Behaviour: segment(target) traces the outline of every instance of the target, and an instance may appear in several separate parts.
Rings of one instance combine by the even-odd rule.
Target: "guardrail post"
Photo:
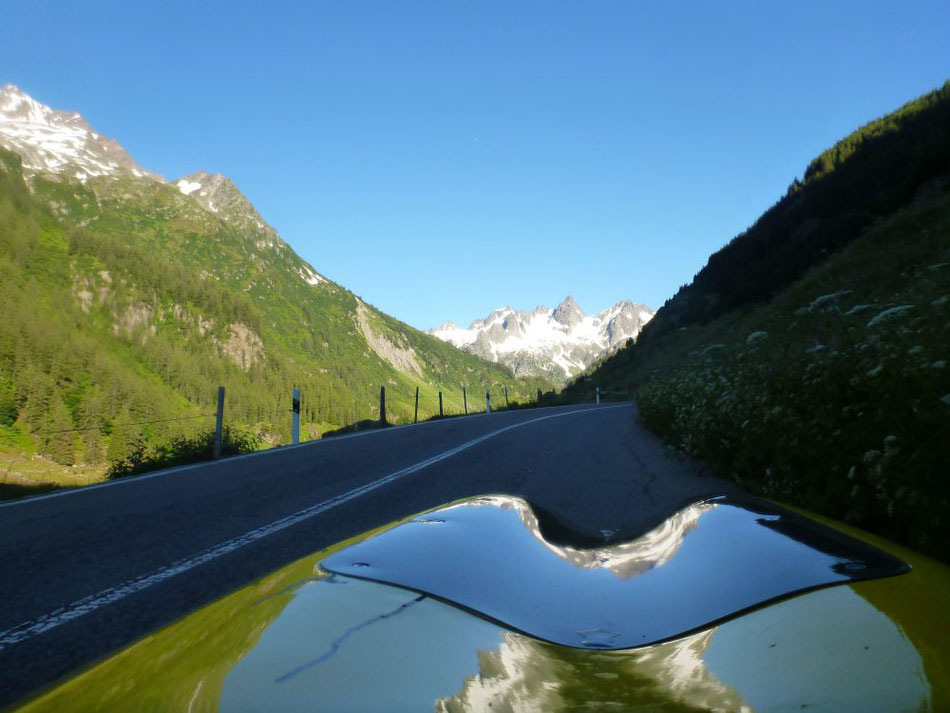
[[[504,387],[504,391],[506,410],[510,408],[508,392],[508,387],[506,386]]]
[[[464,412],[467,416],[468,413],[467,408],[467,396],[466,389],[467,388],[463,387],[463,402]]]
[[[292,392],[292,421],[291,436],[292,444],[298,444],[300,439],[299,437],[300,427],[300,391],[298,388],[294,388]]]
[[[441,391],[439,391],[439,414],[440,418],[444,417],[443,404],[443,396]]]
[[[414,419],[413,423],[418,423],[419,394],[419,388],[417,385],[415,393],[415,402]]]
[[[387,425],[386,408],[385,386],[381,386],[380,391],[380,425],[383,426]]]
[[[218,392],[215,429],[215,435],[213,451],[213,457],[216,459],[221,456],[222,446],[223,418],[225,391],[225,386],[218,386]]]
[[[486,413],[491,414],[491,410],[490,391],[486,389]]]
[[[600,404],[600,393],[599,386],[595,388],[595,402],[596,404]]]

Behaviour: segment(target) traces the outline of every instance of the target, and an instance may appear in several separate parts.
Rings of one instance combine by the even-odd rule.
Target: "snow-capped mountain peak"
[[[12,83],[0,88],[0,145],[19,154],[23,159],[24,169],[29,173],[64,175],[82,181],[99,176],[117,177],[123,174],[163,181],[162,177],[140,168],[126,151],[116,142],[94,131],[79,113],[55,110],[38,102]]]
[[[554,309],[542,305],[530,311],[518,311],[508,306],[496,309],[483,319],[475,320],[467,329],[449,321],[429,333],[485,359],[506,364],[518,375],[543,375],[561,382],[581,372],[597,359],[623,345],[627,339],[635,338],[654,312],[646,306],[624,300],[594,315],[587,315],[570,295]]]

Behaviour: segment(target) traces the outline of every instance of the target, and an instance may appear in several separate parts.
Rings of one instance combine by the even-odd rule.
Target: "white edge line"
[[[232,456],[217,460],[206,460],[195,463],[163,469],[153,472],[82,486],[73,486],[49,493],[0,502],[0,509],[24,505],[43,500],[73,495],[79,495],[103,488],[136,483],[159,477],[174,475],[186,471],[223,463],[231,463],[240,460],[271,455],[278,451],[282,452],[343,441],[348,439],[392,432],[407,428],[454,421],[458,418],[472,418],[513,413],[520,411],[535,411],[551,409],[563,409],[569,406],[546,406],[508,411],[451,416],[441,419],[433,419],[413,424],[403,424],[327,438],[316,439],[297,444],[280,445],[264,450]],[[628,404],[613,404],[613,408]],[[591,404],[590,409],[596,408]]]
[[[589,407],[540,417],[510,425],[483,435],[366,484],[280,519],[169,565],[80,599],[4,631],[0,632],[0,651],[49,630],[187,571],[354,499],[401,478],[444,460],[500,434],[537,422],[586,412],[620,408],[627,404],[609,406]]]

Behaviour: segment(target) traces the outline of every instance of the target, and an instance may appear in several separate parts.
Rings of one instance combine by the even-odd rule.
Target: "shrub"
[[[131,475],[213,459],[214,453],[214,430],[209,430],[190,437],[181,437],[157,446],[139,442],[132,451],[120,459],[111,461],[107,474],[108,479],[115,479]],[[253,452],[260,449],[262,443],[253,432],[244,428],[225,426],[223,430],[221,456],[224,457]]]

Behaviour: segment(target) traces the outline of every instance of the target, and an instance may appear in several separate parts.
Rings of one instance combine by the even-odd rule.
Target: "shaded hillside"
[[[149,178],[130,176],[91,178],[82,182],[41,175],[25,176],[19,155],[0,149],[0,397],[0,450],[39,451],[65,464],[119,459],[143,442],[156,443],[211,427],[217,386],[227,387],[226,417],[231,424],[245,424],[267,443],[289,440],[291,387],[302,390],[304,437],[352,422],[355,410],[361,418],[377,417],[379,385],[387,386],[391,420],[410,419],[415,387],[421,387],[420,418],[438,413],[437,389],[446,391],[445,406],[449,412],[462,411],[461,387],[475,393],[508,387],[512,400],[528,401],[547,383],[519,381],[507,369],[481,361],[380,312],[318,274],[246,207],[250,205],[229,180],[217,187],[231,192],[242,212],[216,214],[172,185]],[[203,415],[193,421],[170,420]]]
[[[641,333],[640,341],[647,342],[673,329],[703,323],[742,306],[768,299],[829,255],[852,241],[875,222],[889,215],[912,198],[921,184],[950,170],[950,81],[938,89],[859,129],[810,162],[801,181],[795,180],[786,194],[748,229],[711,256],[706,266],[663,307]]]
[[[751,490],[828,514],[950,560],[950,484],[944,475],[950,459],[950,329],[950,119],[946,86],[854,134],[811,164],[804,183],[710,261],[706,269],[659,312],[636,344],[622,351],[568,390],[569,398],[589,398],[594,386],[636,392],[642,421],[674,445],[708,462],[719,474],[736,479]],[[831,188],[846,175],[878,184],[874,197],[849,193],[846,180],[838,187],[839,215],[834,214]],[[853,228],[850,217],[873,202],[879,214],[864,228]],[[790,216],[802,206],[821,206],[822,218],[816,222],[814,210],[801,216],[799,225],[779,215],[780,207]],[[724,285],[731,270],[736,289],[712,289],[710,285]],[[787,257],[803,257],[783,273]],[[884,166],[904,167],[888,174]]]

